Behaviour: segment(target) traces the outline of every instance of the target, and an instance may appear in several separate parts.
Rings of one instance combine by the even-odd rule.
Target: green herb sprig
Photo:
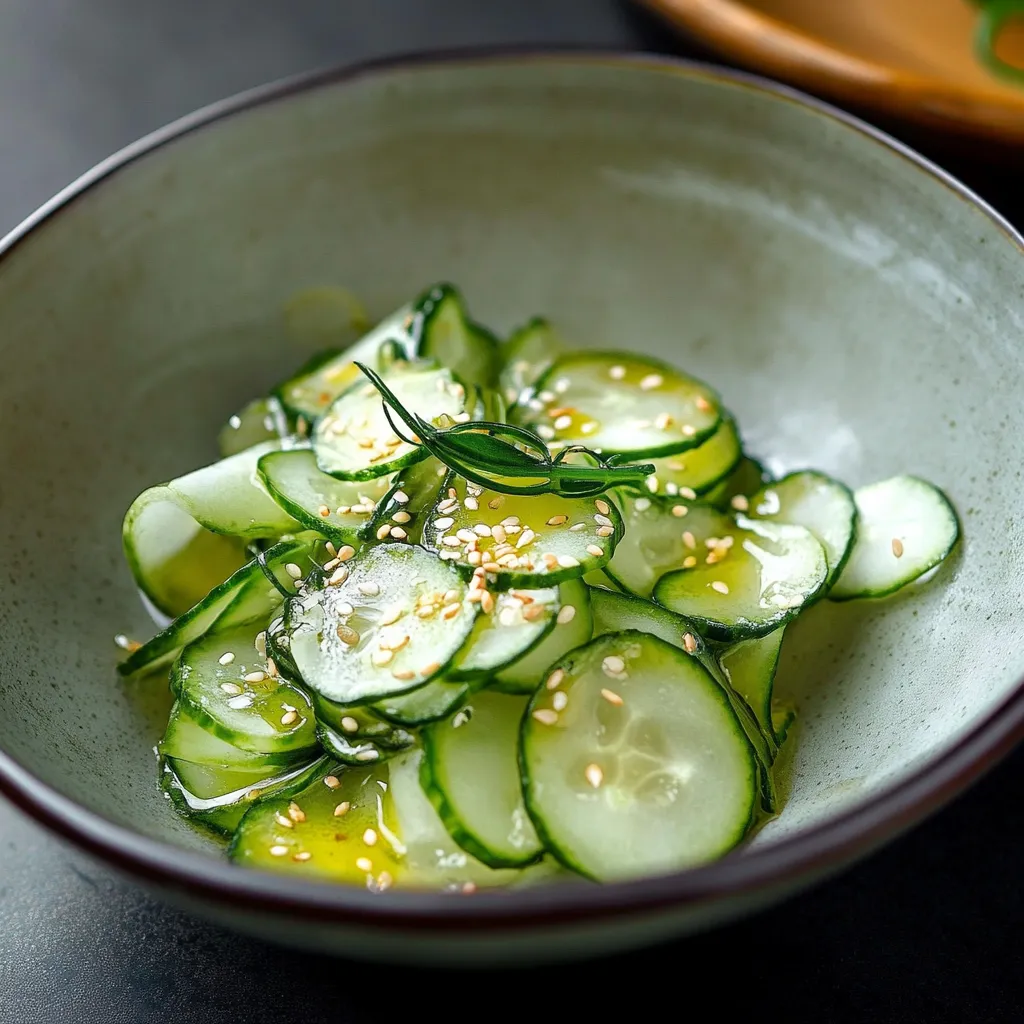
[[[617,487],[642,488],[647,477],[656,472],[653,465],[621,465],[614,456],[608,459],[582,446],[568,446],[552,456],[544,442],[531,431],[511,424],[483,421],[472,421],[439,428],[406,409],[380,376],[370,368],[357,362],[359,368],[381,395],[388,420],[395,432],[408,443],[422,447],[440,462],[469,481],[502,493],[518,495],[556,494],[567,497],[589,497]],[[392,412],[414,436],[406,438],[392,417]],[[573,456],[581,462],[569,461]]]

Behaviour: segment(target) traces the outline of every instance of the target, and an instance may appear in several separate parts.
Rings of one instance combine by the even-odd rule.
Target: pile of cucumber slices
[[[900,476],[853,491],[822,473],[803,470],[773,481],[745,451],[737,422],[710,386],[656,360],[627,352],[567,349],[547,321],[533,319],[504,342],[469,317],[458,291],[441,284],[383,321],[351,348],[325,353],[232,418],[220,436],[221,461],[140,494],[124,519],[125,554],[141,592],[169,624],[145,644],[130,644],[122,674],[167,673],[176,699],[159,750],[163,789],[182,814],[229,840],[229,857],[241,864],[385,889],[394,885],[465,892],[573,872],[599,882],[677,870],[721,857],[780,807],[772,770],[795,713],[772,699],[773,680],[787,624],[817,601],[886,596],[934,569],[959,539],[958,517],[941,491],[916,477]]]

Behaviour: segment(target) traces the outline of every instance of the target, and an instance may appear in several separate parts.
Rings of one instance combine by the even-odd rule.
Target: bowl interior
[[[347,287],[378,317],[438,278],[459,283],[477,316],[503,331],[536,312],[552,317],[580,346],[613,346],[657,354],[711,381],[739,417],[746,444],[778,471],[813,465],[856,485],[906,470],[930,478],[949,491],[963,518],[966,542],[937,579],[892,601],[814,608],[787,637],[778,687],[801,708],[788,805],[756,840],[769,844],[875,794],[957,740],[1011,692],[1024,674],[1024,550],[1012,531],[1021,488],[1021,331],[1024,326],[1024,276],[1018,247],[998,223],[938,178],[858,131],[798,102],[704,73],[600,58],[509,58],[396,68],[295,93],[194,130],[133,160],[69,203],[16,245],[0,266],[0,550],[0,747],[56,789],[108,818],[172,843],[211,848],[179,822],[158,792],[153,751],[169,701],[160,683],[126,684],[115,678],[113,634],[151,631],[121,557],[120,519],[138,490],[215,458],[215,431],[231,412],[292,369],[329,334],[351,336],[346,313],[322,295],[292,301],[308,288]]]

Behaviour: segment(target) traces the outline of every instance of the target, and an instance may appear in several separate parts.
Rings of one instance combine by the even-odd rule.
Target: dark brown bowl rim
[[[509,931],[638,915],[672,907],[694,908],[728,902],[738,912],[742,901],[757,902],[822,877],[868,853],[947,803],[1007,754],[1024,733],[1024,679],[1011,695],[963,738],[903,780],[833,818],[792,837],[680,873],[598,886],[583,882],[514,891],[479,892],[469,898],[437,893],[393,891],[382,897],[360,889],[240,869],[223,860],[163,843],[114,823],[62,795],[0,751],[0,791],[39,822],[123,872],[173,894],[235,910],[366,927],[422,931],[479,930]],[[385,73],[437,65],[462,66],[516,62],[610,65],[705,79],[754,90],[815,112],[858,133],[902,157],[988,217],[1022,255],[1024,238],[984,200],[939,167],[887,134],[826,103],[756,75],[691,61],[641,53],[564,48],[512,47],[416,53],[305,74],[257,88],[203,108],[147,136],[105,160],[62,191],[0,241],[0,260],[8,255],[36,228],[93,186],[144,155],[188,133],[235,114],[306,91]]]

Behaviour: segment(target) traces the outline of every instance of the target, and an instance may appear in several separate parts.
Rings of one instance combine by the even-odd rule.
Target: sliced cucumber
[[[258,801],[246,814],[237,828],[228,853],[232,861],[252,867],[350,883],[378,890],[389,888],[402,873],[404,848],[396,834],[396,818],[389,791],[387,764],[363,768],[337,766],[318,771],[310,784],[289,798],[269,797]]]
[[[554,628],[524,654],[496,674],[492,687],[507,693],[520,694],[532,693],[550,665],[576,647],[586,643],[591,638],[592,624],[589,590],[582,580],[569,580],[559,586],[559,609]]]
[[[824,474],[812,471],[790,473],[779,481],[765,486],[749,502],[749,517],[803,526],[813,534],[824,549],[829,570],[824,590],[828,590],[840,575],[853,547],[857,523],[857,511],[852,492],[843,484]]]
[[[451,284],[439,284],[431,288],[418,299],[414,306],[413,314],[416,319],[413,328],[419,337],[417,353],[421,358],[431,358],[448,367],[461,379],[472,385],[490,385],[496,380],[499,361],[499,342],[488,329],[472,321],[467,312],[461,294]]]
[[[276,399],[264,397],[253,400],[236,414],[231,416],[218,435],[218,449],[223,459],[240,453],[258,444],[277,441],[287,434],[287,425],[280,406]]]
[[[473,633],[457,658],[447,677],[454,680],[472,678],[491,673],[520,659],[537,646],[556,627],[556,618],[560,610],[559,590],[555,587],[539,590],[516,590],[499,593],[494,599],[489,612],[479,615]]]
[[[428,727],[423,733],[424,753],[421,769],[421,783],[453,839],[466,851],[493,868],[521,867],[539,860],[544,851],[524,806],[518,762],[519,731],[528,698],[481,691],[455,718]]]
[[[469,600],[469,589],[454,568],[421,548],[400,544],[376,546],[337,566],[320,589],[311,589],[289,602],[286,616],[290,656],[304,683],[321,696],[340,705],[356,705],[399,695],[442,675],[471,632],[480,605]]]
[[[733,471],[725,478],[703,495],[702,500],[713,507],[725,510],[740,510],[749,505],[749,499],[760,490],[763,485],[770,481],[770,475],[758,461],[748,456],[744,456]]]
[[[318,722],[351,741],[369,741],[382,748],[393,750],[405,749],[415,743],[415,736],[403,729],[397,728],[365,708],[359,707],[346,708],[332,703],[314,694],[314,707]]]
[[[527,808],[544,843],[566,866],[596,880],[614,880],[675,871],[701,864],[723,855],[741,841],[753,818],[757,786],[757,768],[754,752],[724,692],[702,665],[683,651],[648,634],[630,631],[598,638],[564,659],[531,699],[522,727],[521,763]]]
[[[387,317],[348,349],[321,353],[314,357],[290,379],[275,389],[274,394],[291,417],[312,424],[324,413],[335,399],[353,385],[364,379],[354,361],[380,367],[378,356],[385,345],[393,346],[400,352],[411,353],[414,341],[409,333],[412,311],[410,306],[404,306]]]
[[[312,763],[286,769],[270,766],[258,771],[243,771],[217,766],[195,764],[169,757],[164,760],[163,788],[181,814],[227,836],[231,834],[253,802],[262,797],[284,797],[302,789],[327,764],[321,757]]]
[[[208,731],[242,750],[258,753],[299,752],[313,748],[317,743],[313,709],[304,691],[267,671],[277,671],[255,647],[256,635],[263,632],[262,621],[226,631],[213,631],[184,649],[172,672],[171,685],[179,700],[188,706],[191,716]]]
[[[392,478],[394,482],[388,491],[378,502],[375,512],[359,533],[362,538],[369,541],[379,540],[420,544],[424,525],[448,473],[447,468],[430,456],[403,469]]]
[[[719,656],[719,664],[733,688],[745,701],[753,711],[763,732],[773,737],[780,746],[786,734],[780,733],[773,721],[772,692],[785,628],[781,628],[764,637],[743,641],[724,650]]]
[[[274,443],[261,444],[219,462],[143,492],[130,507],[123,524],[123,543],[126,556],[139,587],[159,611],[173,617],[192,607],[247,560],[243,541],[277,536],[299,529],[297,522],[277,505],[256,481],[255,470],[260,456],[278,446]]]
[[[324,472],[343,480],[364,480],[389,475],[427,456],[426,449],[402,440],[389,423],[380,395],[369,381],[359,380],[337,398],[317,422],[313,434],[313,443],[319,468]],[[381,376],[404,406],[427,421],[437,424],[444,415],[455,421],[465,418],[465,390],[447,368],[421,363],[397,363]]]
[[[372,711],[396,727],[413,728],[450,717],[464,705],[476,688],[471,682],[453,681],[446,677],[431,680],[426,685],[408,693],[388,697],[373,704]]]
[[[502,394],[510,407],[516,405],[524,391],[533,387],[544,371],[565,349],[563,341],[548,321],[542,318],[533,318],[513,332],[502,347],[501,352],[503,363],[499,378]]]
[[[207,730],[195,720],[189,707],[180,701],[176,701],[169,716],[168,725],[158,747],[160,754],[193,763],[218,766],[222,768],[243,771],[260,771],[269,766],[283,766],[294,765],[301,756],[292,751],[259,754],[243,751]]]
[[[627,454],[631,457],[668,456],[700,445],[715,433],[722,418],[719,398],[708,386],[659,361],[621,352],[577,352],[563,355],[539,379],[536,394],[517,409],[517,421],[533,428],[553,449],[579,444],[608,455]]]
[[[859,516],[857,536],[851,555],[829,596],[836,601],[864,597],[882,597],[892,593],[923,575],[943,561],[956,544],[960,529],[955,511],[947,498],[938,488],[919,478],[903,475],[860,488],[853,494]]]
[[[708,555],[694,567],[676,570],[660,577],[653,594],[657,602],[692,620],[707,638],[726,642],[766,635],[793,619],[822,589],[828,576],[828,565],[820,542],[804,527],[737,517],[736,524],[726,533],[699,539]],[[708,561],[714,554],[721,554],[709,565]]]
[[[742,457],[742,445],[735,422],[731,416],[724,412],[720,425],[713,435],[701,445],[686,452],[649,460],[655,467],[655,473],[646,480],[648,490],[652,493],[672,498],[679,497],[692,500],[711,490],[737,467]]]
[[[488,581],[497,589],[547,587],[604,566],[609,561],[622,534],[622,521],[614,504],[602,498],[565,498],[552,494],[524,496],[508,495],[480,487],[454,475],[450,475],[423,531],[423,542],[461,570],[468,577],[480,568],[486,572]]]
[[[268,453],[260,458],[257,469],[258,475],[269,493],[285,512],[308,529],[318,531],[337,544],[352,544],[357,542],[360,529],[366,525],[381,499],[389,492],[391,480],[387,477],[357,482],[340,480],[321,472],[311,449],[292,449]]]
[[[390,756],[396,751],[383,747],[370,740],[350,737],[321,723],[317,728],[316,732],[320,745],[326,753],[342,764],[357,767],[386,760]]]

